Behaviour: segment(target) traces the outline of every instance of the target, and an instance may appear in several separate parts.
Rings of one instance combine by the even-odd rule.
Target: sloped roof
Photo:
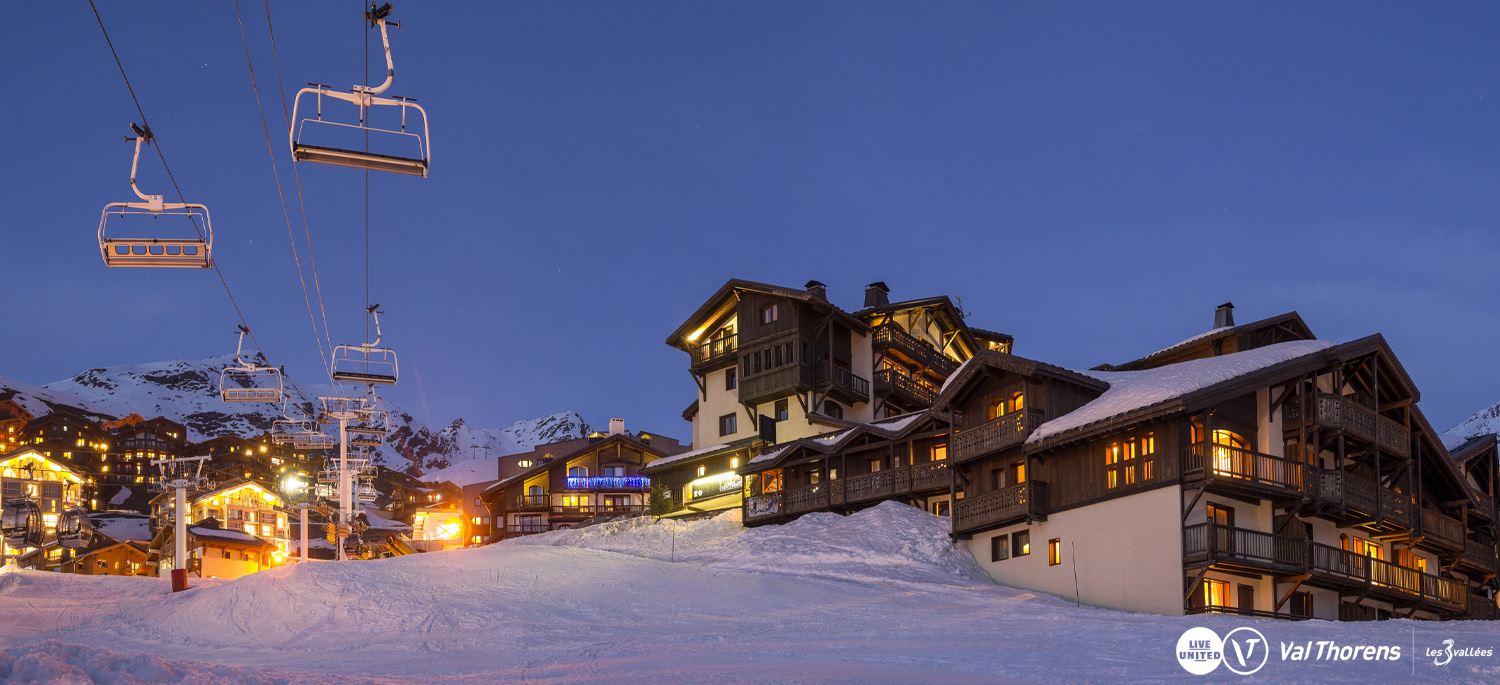
[[[780,462],[784,456],[803,448],[823,453],[833,453],[860,435],[873,435],[881,439],[898,439],[907,435],[925,419],[934,418],[947,422],[946,413],[928,409],[874,422],[861,423],[849,428],[786,442],[774,451],[754,457],[738,471],[743,472],[762,470]]]
[[[1136,359],[1115,365],[1104,364],[1094,368],[1100,371],[1121,371],[1138,369],[1162,358],[1194,346],[1212,342],[1251,331],[1281,326],[1297,331],[1308,339],[1314,339],[1312,332],[1297,312],[1294,311],[1236,326],[1218,328],[1193,336],[1174,344]]]
[[[635,437],[625,433],[620,433],[608,436],[600,441],[587,443],[572,451],[564,454],[556,455],[552,461],[540,462],[534,466],[511,477],[497,482],[484,489],[481,493],[482,497],[501,490],[507,485],[518,481],[522,481],[536,474],[565,462],[569,459],[578,454],[602,447],[613,442],[626,442],[660,458],[665,458],[664,453],[641,441]]]
[[[1037,427],[1027,439],[1026,445],[1037,445],[1092,426],[1156,408],[1214,388],[1284,363],[1325,352],[1336,346],[1329,341],[1295,341],[1275,344],[1237,353],[1187,361],[1151,369],[1113,372],[1097,371],[1080,372],[1108,385],[1103,394],[1073,411],[1048,421]]]
[[[725,299],[732,296],[736,291],[745,290],[765,293],[814,304],[823,307],[857,331],[868,331],[868,326],[858,318],[827,301],[814,296],[806,290],[790,288],[740,279],[731,279],[711,296],[666,339],[666,344],[684,350],[686,337],[698,322],[720,310]]]
[[[1078,372],[1054,365],[1009,354],[982,349],[978,354],[963,363],[955,373],[946,380],[933,404],[934,409],[945,409],[970,381],[987,369],[996,369],[1027,377],[1050,377],[1101,392],[1107,388],[1108,384],[1095,376],[1093,372]]]

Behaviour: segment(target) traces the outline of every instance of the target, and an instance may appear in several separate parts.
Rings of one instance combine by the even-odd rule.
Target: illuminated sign
[[[650,478],[639,476],[633,477],[566,477],[566,487],[570,489],[644,489],[650,487]]]
[[[699,499],[737,492],[743,488],[743,479],[740,475],[733,472],[725,473],[698,479],[693,481],[689,484],[692,499]]]

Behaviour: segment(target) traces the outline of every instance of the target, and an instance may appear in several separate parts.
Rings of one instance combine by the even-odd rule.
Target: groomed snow
[[[1076,372],[1107,382],[1110,387],[1100,396],[1072,412],[1041,424],[1027,439],[1027,444],[1035,444],[1053,436],[1183,396],[1278,364],[1322,351],[1334,346],[1332,342],[1315,340],[1286,342],[1237,353],[1188,361],[1147,370],[1114,372],[1084,371]]]
[[[1169,617],[1078,607],[1065,599],[990,584],[964,550],[947,542],[947,520],[889,502],[850,516],[810,515],[790,524],[742,530],[730,517],[689,522],[625,522],[539,535],[499,545],[365,562],[314,562],[275,569],[232,581],[198,581],[190,591],[172,596],[161,579],[66,575],[9,569],[0,571],[0,672],[11,681],[252,683],[283,682],[521,682],[779,683],[1214,682],[1239,678],[1221,671],[1208,678],[1188,675],[1173,658],[1177,638],[1189,627],[1206,626],[1221,634],[1251,624],[1274,643],[1331,640],[1347,645],[1379,644],[1438,649],[1449,638],[1457,648],[1496,646],[1500,630],[1487,622],[1294,623],[1223,616]],[[1500,680],[1500,660],[1470,657],[1439,668],[1430,657],[1404,658],[1400,662],[1272,663],[1248,682],[1385,682],[1411,678],[1476,684]]]

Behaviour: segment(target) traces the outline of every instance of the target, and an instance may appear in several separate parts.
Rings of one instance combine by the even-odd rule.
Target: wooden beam
[[[1203,579],[1210,567],[1205,565],[1197,574],[1190,583],[1187,591],[1184,596],[1185,608],[1191,608],[1190,601],[1192,596],[1197,590]]]
[[[1408,398],[1380,405],[1378,411],[1383,412],[1401,408],[1408,406],[1414,402],[1411,398]]]
[[[1281,608],[1297,590],[1303,582],[1310,578],[1310,574],[1303,574],[1286,579],[1294,582],[1287,591],[1276,603],[1273,609],[1273,613],[1278,612]]]

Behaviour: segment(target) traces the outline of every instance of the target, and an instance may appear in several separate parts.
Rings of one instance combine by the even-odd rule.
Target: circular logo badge
[[[1223,660],[1226,667],[1233,672],[1240,675],[1250,675],[1261,669],[1267,661],[1269,654],[1269,646],[1264,636],[1257,630],[1247,627],[1240,627],[1229,632],[1223,639]]]
[[[1223,651],[1224,645],[1220,638],[1213,630],[1203,627],[1194,627],[1182,634],[1177,643],[1176,654],[1180,664],[1188,672],[1197,675],[1205,675],[1214,671],[1224,659]]]

